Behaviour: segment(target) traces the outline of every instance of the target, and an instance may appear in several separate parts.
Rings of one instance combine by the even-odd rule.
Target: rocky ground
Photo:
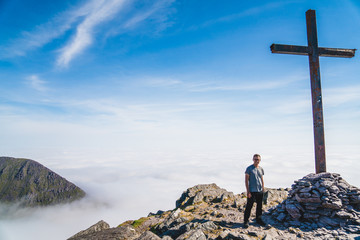
[[[291,189],[268,189],[268,199],[264,207],[263,219],[268,225],[261,226],[252,221],[247,229],[243,227],[243,217],[246,200],[245,193],[236,195],[221,188],[214,184],[197,185],[186,190],[176,202],[176,209],[167,211],[159,211],[134,221],[127,221],[114,228],[110,228],[103,220],[68,239],[71,240],[113,239],[170,240],[174,239],[178,240],[233,239],[345,239],[360,239],[360,189],[349,185],[339,174],[328,173],[310,174],[295,182]],[[254,218],[254,210],[251,217]]]

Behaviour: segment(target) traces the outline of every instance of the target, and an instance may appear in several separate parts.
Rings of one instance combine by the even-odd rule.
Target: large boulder
[[[100,232],[102,231],[110,228],[109,224],[102,220],[97,223],[91,226],[85,230],[83,230],[73,236],[68,239],[69,240],[81,239],[82,238],[87,236],[85,235],[90,235],[96,233],[96,232]]]
[[[226,191],[226,190],[219,187],[214,183],[212,184],[200,184],[193,187],[187,189],[176,202],[176,208],[181,207],[183,208],[190,205],[194,205],[203,202],[209,203],[214,202],[220,202],[225,199],[229,198],[230,199],[234,199],[234,194],[231,192]]]

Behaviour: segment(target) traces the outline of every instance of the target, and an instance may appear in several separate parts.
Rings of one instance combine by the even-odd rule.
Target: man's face
[[[257,167],[259,164],[261,160],[261,157],[259,156],[255,156],[253,159],[254,163],[254,167],[255,165]]]

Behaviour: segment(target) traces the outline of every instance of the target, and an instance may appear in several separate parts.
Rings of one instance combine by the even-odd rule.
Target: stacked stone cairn
[[[269,210],[264,216],[269,224],[286,227],[298,227],[303,230],[313,230],[321,228],[332,229],[345,229],[347,232],[360,233],[360,189],[350,185],[338,174],[334,173],[321,173],[319,174],[310,174],[295,182],[292,186],[287,199],[277,206]]]

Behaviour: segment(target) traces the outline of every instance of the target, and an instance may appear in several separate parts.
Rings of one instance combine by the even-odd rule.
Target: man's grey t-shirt
[[[250,192],[261,192],[263,191],[262,187],[262,183],[261,179],[264,174],[264,171],[259,165],[257,169],[254,165],[250,165],[252,166],[247,167],[246,172],[244,173],[249,174],[249,188]]]

